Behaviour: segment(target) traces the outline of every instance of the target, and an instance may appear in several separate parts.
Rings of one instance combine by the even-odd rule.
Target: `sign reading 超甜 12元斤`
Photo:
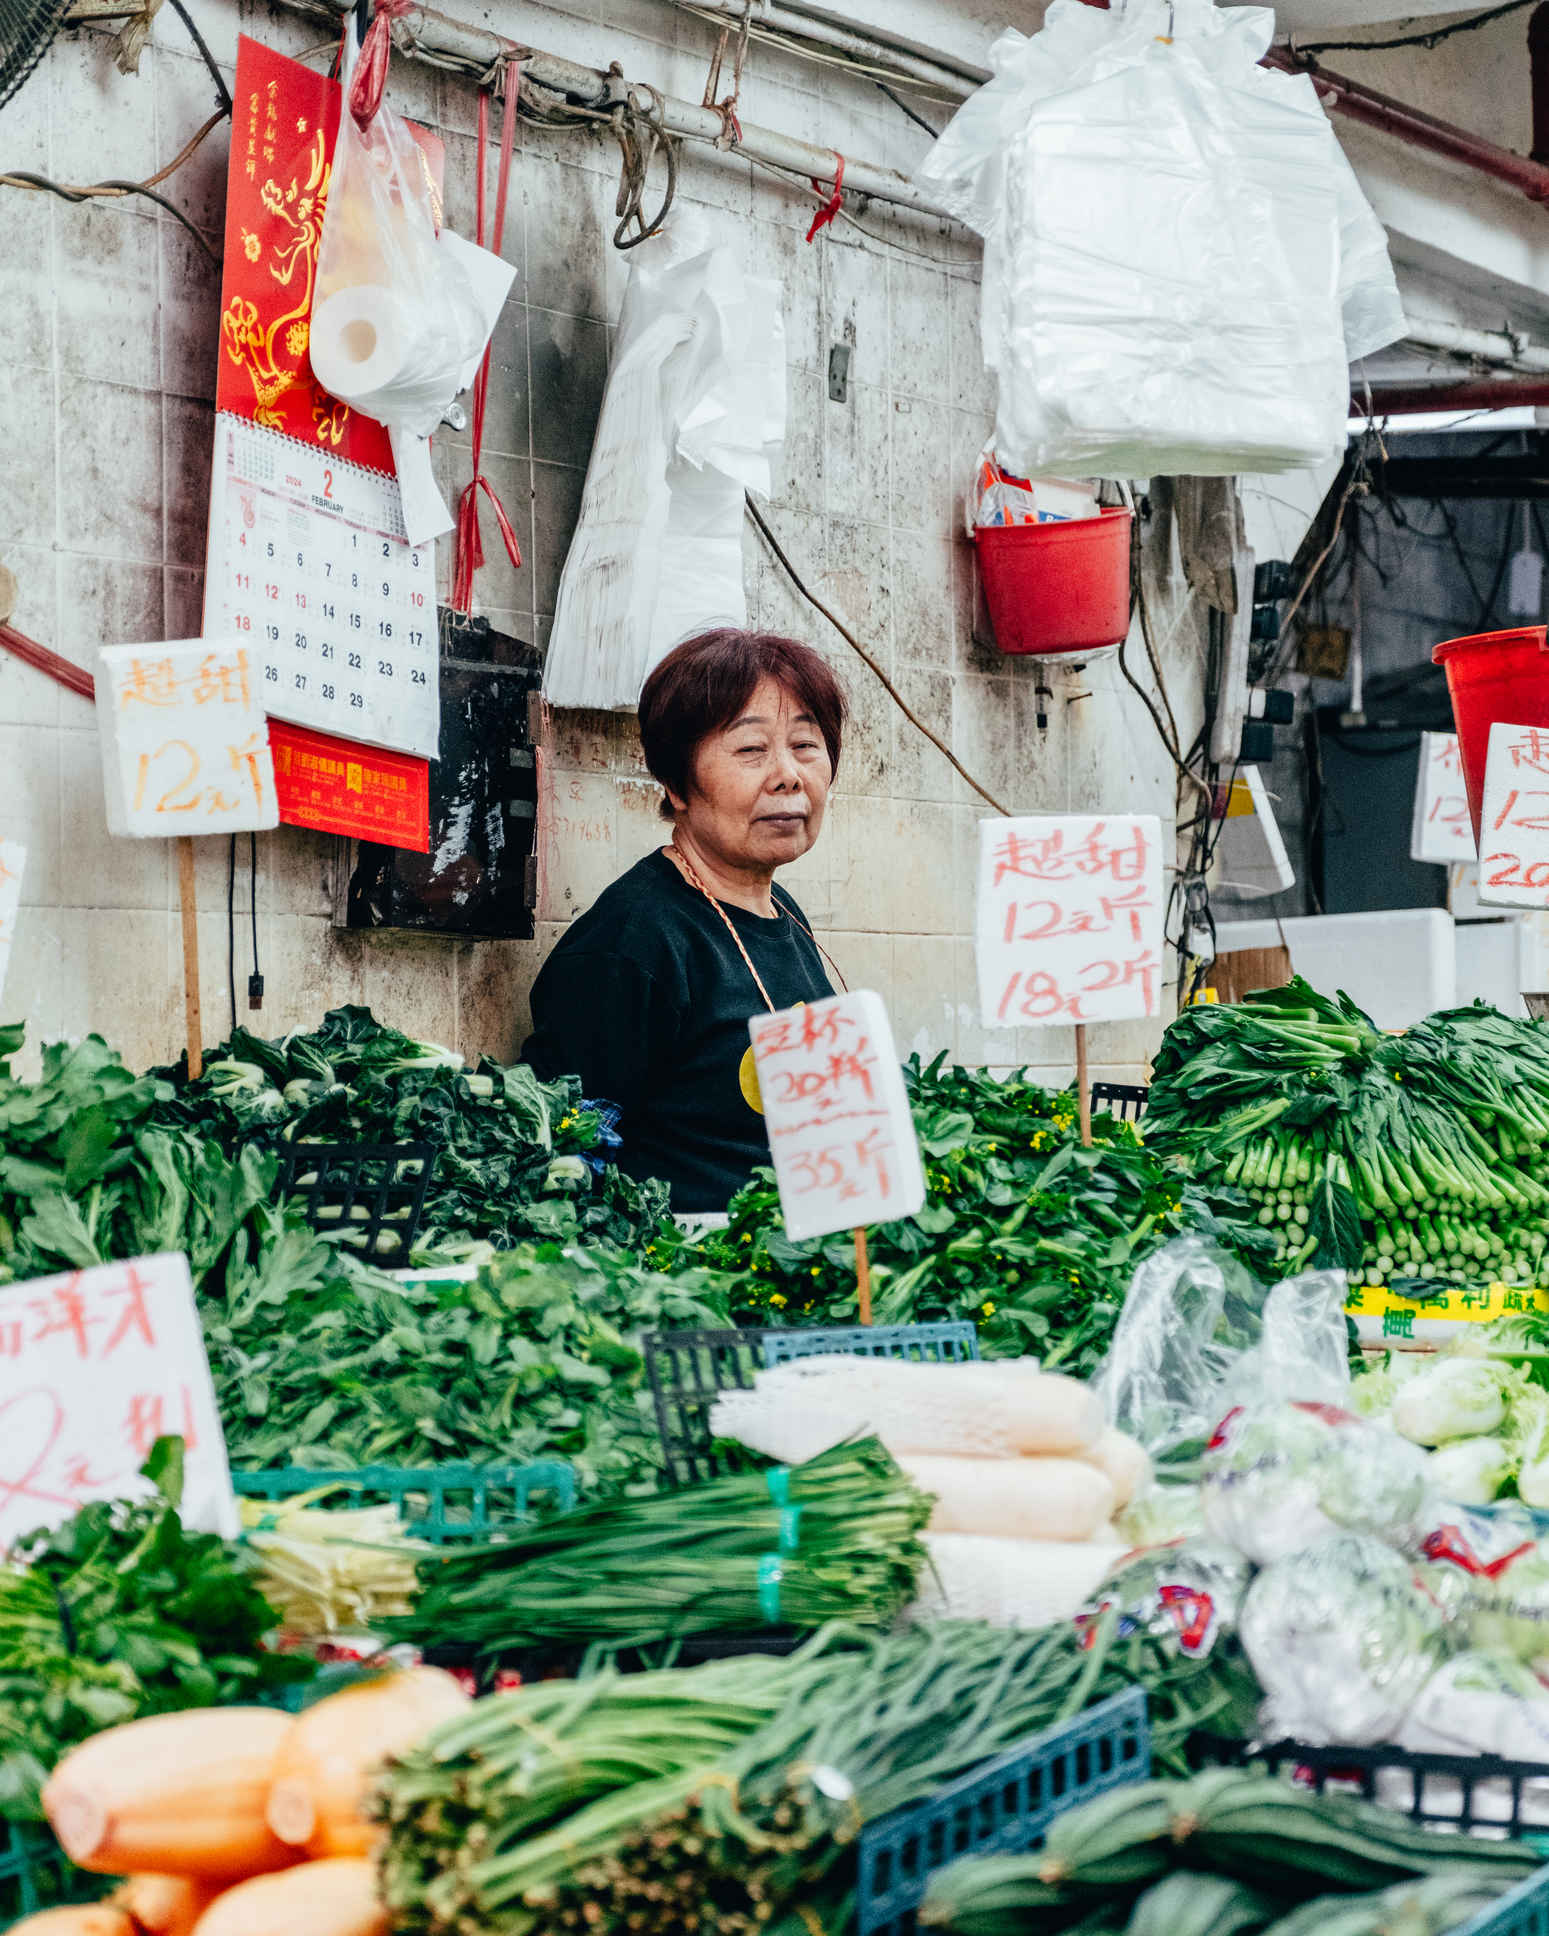
[[[1478,899],[1481,904],[1525,908],[1549,908],[1549,728],[1497,723],[1490,726],[1480,826]]]
[[[1063,815],[981,820],[976,922],[976,953],[983,1024],[999,1028],[1113,1021],[1158,1014],[1163,970],[1161,838],[1160,819],[1149,815]]]
[[[925,1188],[916,1135],[884,1003],[873,991],[855,991],[784,1011],[754,1016],[748,1025],[787,1234],[794,1241],[912,1215],[924,1202]]]
[[[256,682],[256,666],[242,640],[213,638],[103,648],[94,675],[108,825],[114,835],[140,837],[210,834],[269,829],[278,825],[277,799],[265,717]]]
[[[186,1258],[174,1252],[0,1287],[0,1555],[27,1531],[64,1521],[89,1500],[124,1498],[146,1490],[137,1475],[158,1437],[178,1435],[185,1443],[183,1518],[186,1525],[234,1537],[238,1522],[221,1425]]]

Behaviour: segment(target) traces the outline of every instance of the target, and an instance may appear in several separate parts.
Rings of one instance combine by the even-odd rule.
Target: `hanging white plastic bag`
[[[916,177],[986,235],[982,333],[985,362],[1000,378],[995,451],[1008,470],[1125,476],[1226,474],[1298,468],[1331,457],[1345,442],[1349,361],[1395,340],[1404,322],[1383,233],[1364,199],[1309,80],[1258,66],[1274,34],[1274,15],[1265,8],[1217,8],[1207,0],[1133,0],[1103,13],[1072,0],[1055,0],[1038,36],[1002,36],[993,52],[997,75],[956,117]]]
[[[711,246],[701,219],[679,210],[661,232],[635,250],[610,376],[584,487],[580,517],[563,570],[544,676],[544,693],[551,705],[632,710],[649,671],[678,641],[710,625],[746,623],[742,538],[744,489],[768,496],[784,435],[786,402],[782,293],[778,281],[744,275],[730,249]]]
[[[389,428],[409,542],[419,544],[450,530],[453,522],[430,470],[429,437],[458,393],[471,384],[514,277],[513,265],[442,228],[440,203],[425,153],[402,119],[383,103],[362,131],[349,111],[342,113],[329,184],[308,347],[314,376],[329,393]]]

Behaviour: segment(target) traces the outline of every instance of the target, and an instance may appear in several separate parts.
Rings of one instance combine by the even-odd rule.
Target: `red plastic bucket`
[[[1038,524],[978,527],[974,533],[985,596],[999,649],[1005,654],[1072,653],[1120,643],[1127,634],[1130,614],[1130,554],[1132,514],[1127,508],[1106,508],[1099,517]]]
[[[1549,728],[1549,630],[1540,626],[1466,636],[1436,645],[1432,660],[1445,668],[1457,732],[1476,843],[1479,835],[1490,726],[1497,722]]]

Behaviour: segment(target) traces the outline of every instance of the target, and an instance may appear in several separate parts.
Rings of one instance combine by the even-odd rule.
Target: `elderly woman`
[[[542,1077],[577,1071],[589,1096],[609,1098],[622,1108],[620,1165],[631,1174],[667,1180],[675,1212],[719,1212],[769,1154],[746,1029],[749,1017],[831,995],[823,955],[795,901],[773,882],[776,870],[806,854],[818,837],[840,754],[845,704],[834,674],[810,646],[770,633],[722,628],[690,639],[667,656],[647,679],[637,708],[644,756],[664,794],[661,811],[671,838],[617,880],[565,932],[536,979],[531,998],[534,1031],[523,1052]]]

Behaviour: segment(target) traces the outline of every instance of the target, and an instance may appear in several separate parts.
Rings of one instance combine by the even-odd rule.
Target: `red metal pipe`
[[[1549,162],[1549,4],[1539,4],[1530,18],[1528,36],[1533,132],[1532,158],[1536,161]]]
[[[1351,414],[1376,417],[1454,410],[1486,410],[1526,405],[1549,406],[1549,376],[1510,377],[1500,376],[1428,384],[1373,386],[1368,397],[1364,391],[1351,395]]]
[[[1262,64],[1287,72],[1309,75],[1326,109],[1463,164],[1509,185],[1537,203],[1549,202],[1549,167],[1322,67],[1309,58],[1296,56],[1289,48],[1273,47]]]

